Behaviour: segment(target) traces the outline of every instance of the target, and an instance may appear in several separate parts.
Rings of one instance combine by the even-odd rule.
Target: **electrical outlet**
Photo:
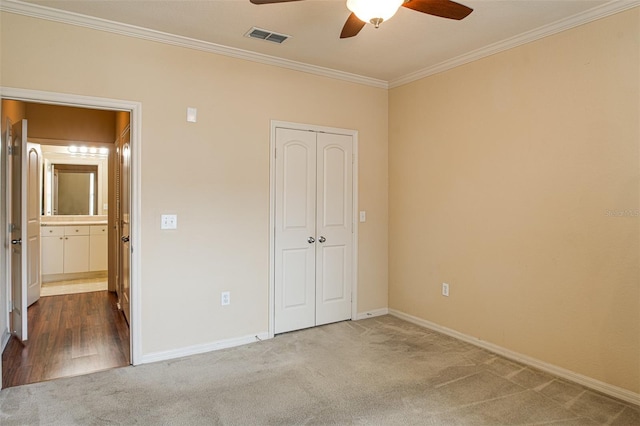
[[[177,215],[161,215],[161,229],[177,229]]]
[[[229,305],[230,303],[230,292],[228,291],[226,291],[221,293],[221,305],[224,306]]]
[[[442,295],[448,297],[449,295],[449,284],[447,283],[442,283]]]

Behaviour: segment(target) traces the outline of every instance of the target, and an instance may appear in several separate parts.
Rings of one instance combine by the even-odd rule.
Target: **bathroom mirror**
[[[96,192],[98,168],[97,165],[58,164],[51,164],[53,182],[51,194],[52,215],[95,215],[97,211],[97,196]]]
[[[43,209],[42,214],[46,216],[59,215],[107,215],[107,193],[108,153],[69,152],[70,147],[64,146],[42,145],[43,159]]]

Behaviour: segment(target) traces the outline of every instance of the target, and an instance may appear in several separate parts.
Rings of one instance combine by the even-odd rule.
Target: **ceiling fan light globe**
[[[351,11],[363,22],[377,22],[378,24],[391,18],[395,14],[399,7],[403,4],[404,0],[347,0],[347,8]]]

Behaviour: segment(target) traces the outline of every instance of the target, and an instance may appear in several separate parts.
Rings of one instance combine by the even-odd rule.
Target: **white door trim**
[[[42,91],[5,87],[0,87],[0,98],[39,103],[89,108],[126,111],[130,112],[131,128],[131,170],[132,222],[131,231],[132,251],[131,268],[131,363],[136,366],[142,362],[141,333],[141,211],[141,170],[142,134],[141,130],[142,118],[142,106],[140,102]],[[2,312],[9,307],[3,306],[0,310],[0,314],[8,316],[8,312]],[[4,286],[8,285],[7,278],[3,275]]]
[[[269,161],[270,167],[270,181],[269,231],[269,314],[268,337],[273,339],[275,332],[275,217],[275,166],[276,128],[284,128],[305,131],[310,131],[348,135],[353,138],[353,178],[352,182],[353,206],[353,250],[352,257],[353,258],[351,320],[357,319],[358,269],[358,172],[358,130],[353,130],[273,120],[271,120]]]

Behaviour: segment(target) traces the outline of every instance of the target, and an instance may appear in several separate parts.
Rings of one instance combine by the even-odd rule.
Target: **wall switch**
[[[197,109],[192,107],[188,107],[187,110],[187,122],[191,122],[195,123],[197,120]]]
[[[177,229],[177,215],[161,215],[161,229]]]
[[[442,295],[448,297],[449,295],[449,284],[445,283],[442,283]]]
[[[359,221],[362,222],[366,222],[366,211],[360,211],[359,214]]]
[[[221,293],[221,304],[222,306],[229,305],[230,303],[230,292],[228,291],[226,291]]]

